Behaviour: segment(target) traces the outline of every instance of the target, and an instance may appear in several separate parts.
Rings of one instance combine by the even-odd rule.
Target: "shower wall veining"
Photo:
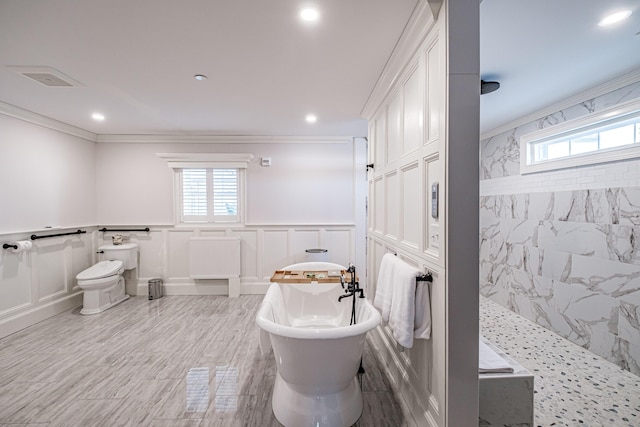
[[[581,346],[640,376],[640,159],[635,159],[526,175],[520,175],[520,137],[528,133],[627,101],[640,98],[640,71],[619,79],[619,84],[611,83],[593,89],[573,98],[575,105],[566,100],[557,111],[549,109],[538,118],[523,120],[521,125],[505,131],[499,131],[481,141],[480,166],[480,291],[482,295],[551,330]]]

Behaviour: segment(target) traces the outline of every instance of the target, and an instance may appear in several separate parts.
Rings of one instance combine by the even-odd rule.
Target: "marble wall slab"
[[[578,168],[582,173],[597,172],[592,166],[535,174],[535,180],[544,182],[543,187],[525,188],[520,171],[519,139],[524,134],[640,97],[640,81],[541,118],[481,141],[481,181],[493,183],[486,188],[494,189],[495,193],[483,191],[480,198],[480,293],[486,297],[640,376],[640,187],[621,181],[613,186],[610,178],[604,186],[596,183],[591,186],[566,186],[562,175],[574,177]],[[631,173],[636,163],[625,162],[625,168]]]

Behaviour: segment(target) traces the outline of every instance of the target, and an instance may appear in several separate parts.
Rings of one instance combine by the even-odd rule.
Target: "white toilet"
[[[91,267],[83,271],[76,276],[78,286],[84,290],[82,314],[86,315],[99,313],[129,298],[125,291],[125,281],[122,275],[125,270],[135,269],[137,265],[137,251],[138,245],[133,243],[128,243],[119,245],[106,245],[99,247],[99,262]]]

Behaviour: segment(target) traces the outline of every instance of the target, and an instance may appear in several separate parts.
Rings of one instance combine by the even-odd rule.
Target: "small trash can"
[[[161,298],[163,295],[163,279],[159,278],[153,278],[148,281],[148,299],[151,300]]]
[[[328,249],[313,248],[311,249],[306,249],[305,253],[306,262],[328,262]]]

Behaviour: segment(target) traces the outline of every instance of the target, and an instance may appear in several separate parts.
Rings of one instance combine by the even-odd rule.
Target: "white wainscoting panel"
[[[373,184],[374,192],[374,198],[369,205],[369,213],[374,215],[373,224],[373,228],[376,233],[384,234],[385,224],[385,190],[383,176],[375,177]]]
[[[65,242],[55,238],[44,240],[35,241],[32,251],[36,253],[37,267],[37,277],[38,291],[37,296],[39,301],[48,301],[53,297],[66,291],[67,285],[65,250]]]
[[[258,280],[258,271],[259,267],[258,262],[258,236],[259,230],[248,230],[246,231],[237,231],[234,233],[242,239],[241,250],[241,265],[242,277],[245,282],[254,282]]]
[[[400,229],[400,180],[397,171],[395,169],[385,176],[385,193],[384,197],[385,203],[385,224],[384,233],[389,239],[398,240]]]
[[[419,72],[419,65],[417,62],[411,66],[413,70],[403,86],[404,97],[404,123],[403,154],[405,155],[416,150],[422,145],[423,137],[423,94]]]
[[[368,149],[373,149],[373,155],[372,157],[374,166],[381,167],[386,163],[386,127],[385,112],[382,108],[377,115],[375,121],[375,134],[370,137],[373,137]]]
[[[391,100],[387,107],[387,134],[386,157],[386,164],[392,163],[399,158],[401,152],[402,132],[402,93],[398,90],[395,94],[391,96]]]
[[[166,272],[162,276],[169,282],[184,282],[189,280],[188,267],[188,245],[189,239],[193,234],[193,230],[173,229],[175,230],[169,230],[166,237],[167,241],[166,250],[167,254],[166,259]],[[150,277],[142,274],[141,277]]]
[[[32,286],[31,273],[31,253],[27,252],[17,253],[13,253],[9,250],[3,250],[0,253],[0,268],[2,272],[2,277],[0,289],[0,318],[5,315],[17,309],[31,304],[31,290]]]
[[[424,194],[421,188],[421,170],[417,161],[404,166],[401,171],[401,188],[402,200],[401,204],[402,222],[401,239],[403,244],[407,245],[413,249],[418,250],[422,234],[421,224],[423,201]]]
[[[273,272],[278,269],[294,262],[289,262],[289,241],[288,230],[284,229],[277,230],[277,229],[263,231],[264,238],[263,251],[263,270],[262,275],[263,279],[269,280]]]

